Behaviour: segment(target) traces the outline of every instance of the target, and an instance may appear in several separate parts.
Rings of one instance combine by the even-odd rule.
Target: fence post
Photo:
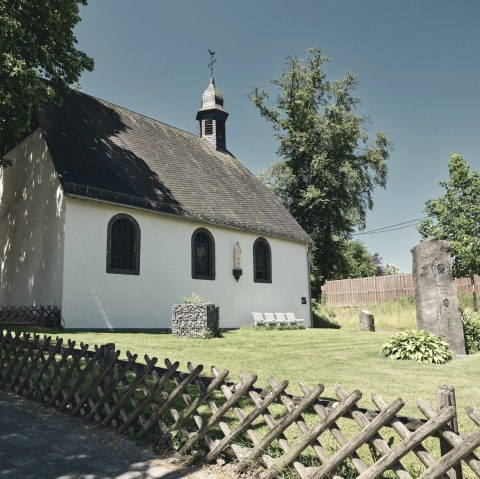
[[[100,357],[100,363],[102,368],[106,366],[110,360],[114,357],[115,353],[115,343],[107,343],[107,344],[100,346],[102,353]],[[104,392],[105,393],[113,382],[114,372],[114,368],[112,367],[106,376],[102,379],[101,383],[101,387]]]
[[[446,385],[442,385],[437,387],[436,397],[437,409],[440,410],[445,408],[451,406],[455,409],[455,416],[447,424],[455,434],[459,434],[456,410],[456,405],[455,390],[453,386]],[[461,461],[451,469],[455,474],[449,474],[450,479],[461,479],[463,478]],[[442,438],[440,438],[440,446],[441,456],[444,456],[453,448]]]

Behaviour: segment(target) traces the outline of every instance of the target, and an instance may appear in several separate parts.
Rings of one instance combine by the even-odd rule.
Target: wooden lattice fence
[[[4,306],[0,305],[0,324],[21,325],[36,325],[44,327],[47,326],[57,327],[61,325],[62,320],[60,308],[51,305],[43,306]]]
[[[212,368],[212,375],[203,375],[203,366],[188,365],[188,372],[178,372],[179,363],[165,359],[165,367],[159,367],[157,358],[144,357],[145,364],[140,363],[136,354],[126,353],[127,360],[122,360],[112,344],[91,349],[86,345],[51,337],[3,330],[0,334],[0,389],[8,390],[69,413],[153,442],[157,448],[174,447],[182,454],[192,453],[208,462],[218,459],[229,462],[240,472],[248,471],[249,477],[272,478],[287,473],[302,479],[354,477],[363,479],[381,477],[386,473],[401,479],[409,479],[414,475],[423,479],[442,477],[459,478],[462,474],[461,461],[470,475],[480,477],[480,461],[477,455],[480,444],[480,413],[471,406],[466,412],[473,422],[471,433],[462,436],[456,429],[456,406],[442,399],[436,409],[423,400],[416,402],[425,419],[409,418],[399,415],[405,403],[399,398],[388,405],[378,394],[372,397],[376,410],[368,410],[357,405],[363,394],[357,390],[350,393],[336,386],[336,401],[322,399],[323,385],[308,386],[301,382],[302,396],[293,396],[285,392],[289,382],[269,378],[269,389],[256,388],[256,375],[240,374],[238,382],[227,381],[228,372]]]

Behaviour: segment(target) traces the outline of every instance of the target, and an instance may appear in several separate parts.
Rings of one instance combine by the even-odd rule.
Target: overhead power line
[[[415,219],[396,224],[374,229],[373,230],[365,231],[353,234],[355,236],[367,234],[371,234],[384,233],[394,231],[411,227],[417,226],[423,218]]]

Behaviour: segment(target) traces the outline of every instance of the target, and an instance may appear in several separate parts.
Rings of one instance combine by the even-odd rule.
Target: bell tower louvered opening
[[[228,116],[223,107],[224,100],[221,92],[216,86],[213,78],[211,78],[210,83],[205,91],[203,95],[201,108],[198,112],[196,118],[200,124],[200,136],[213,147],[218,150],[222,150],[226,151],[226,143],[225,124]]]

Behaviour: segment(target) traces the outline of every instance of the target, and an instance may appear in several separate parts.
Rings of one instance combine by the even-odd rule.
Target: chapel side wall
[[[294,312],[297,317],[306,319],[306,326],[310,326],[309,289],[307,261],[307,246],[302,243],[267,237],[272,251],[272,284],[254,283],[253,278],[253,243],[261,235],[192,222],[163,215],[76,198],[67,197],[67,220],[66,225],[63,300],[63,314],[67,328],[170,328],[172,305],[181,302],[180,298],[197,293],[220,306],[220,328],[235,328],[252,323],[251,312]],[[110,219],[118,213],[129,214],[135,218],[141,228],[140,275],[106,274],[107,225]],[[216,255],[216,277],[215,281],[191,279],[191,235],[199,227],[206,227],[214,235]],[[234,245],[238,240],[241,246],[243,274],[237,284],[232,274]],[[301,297],[307,297],[307,304],[301,304]]]
[[[62,300],[63,245],[65,212],[65,203],[62,189],[44,138],[41,132],[38,128],[16,147],[8,153],[7,157],[13,161],[13,166],[0,170],[0,305],[54,305],[61,308]]]

